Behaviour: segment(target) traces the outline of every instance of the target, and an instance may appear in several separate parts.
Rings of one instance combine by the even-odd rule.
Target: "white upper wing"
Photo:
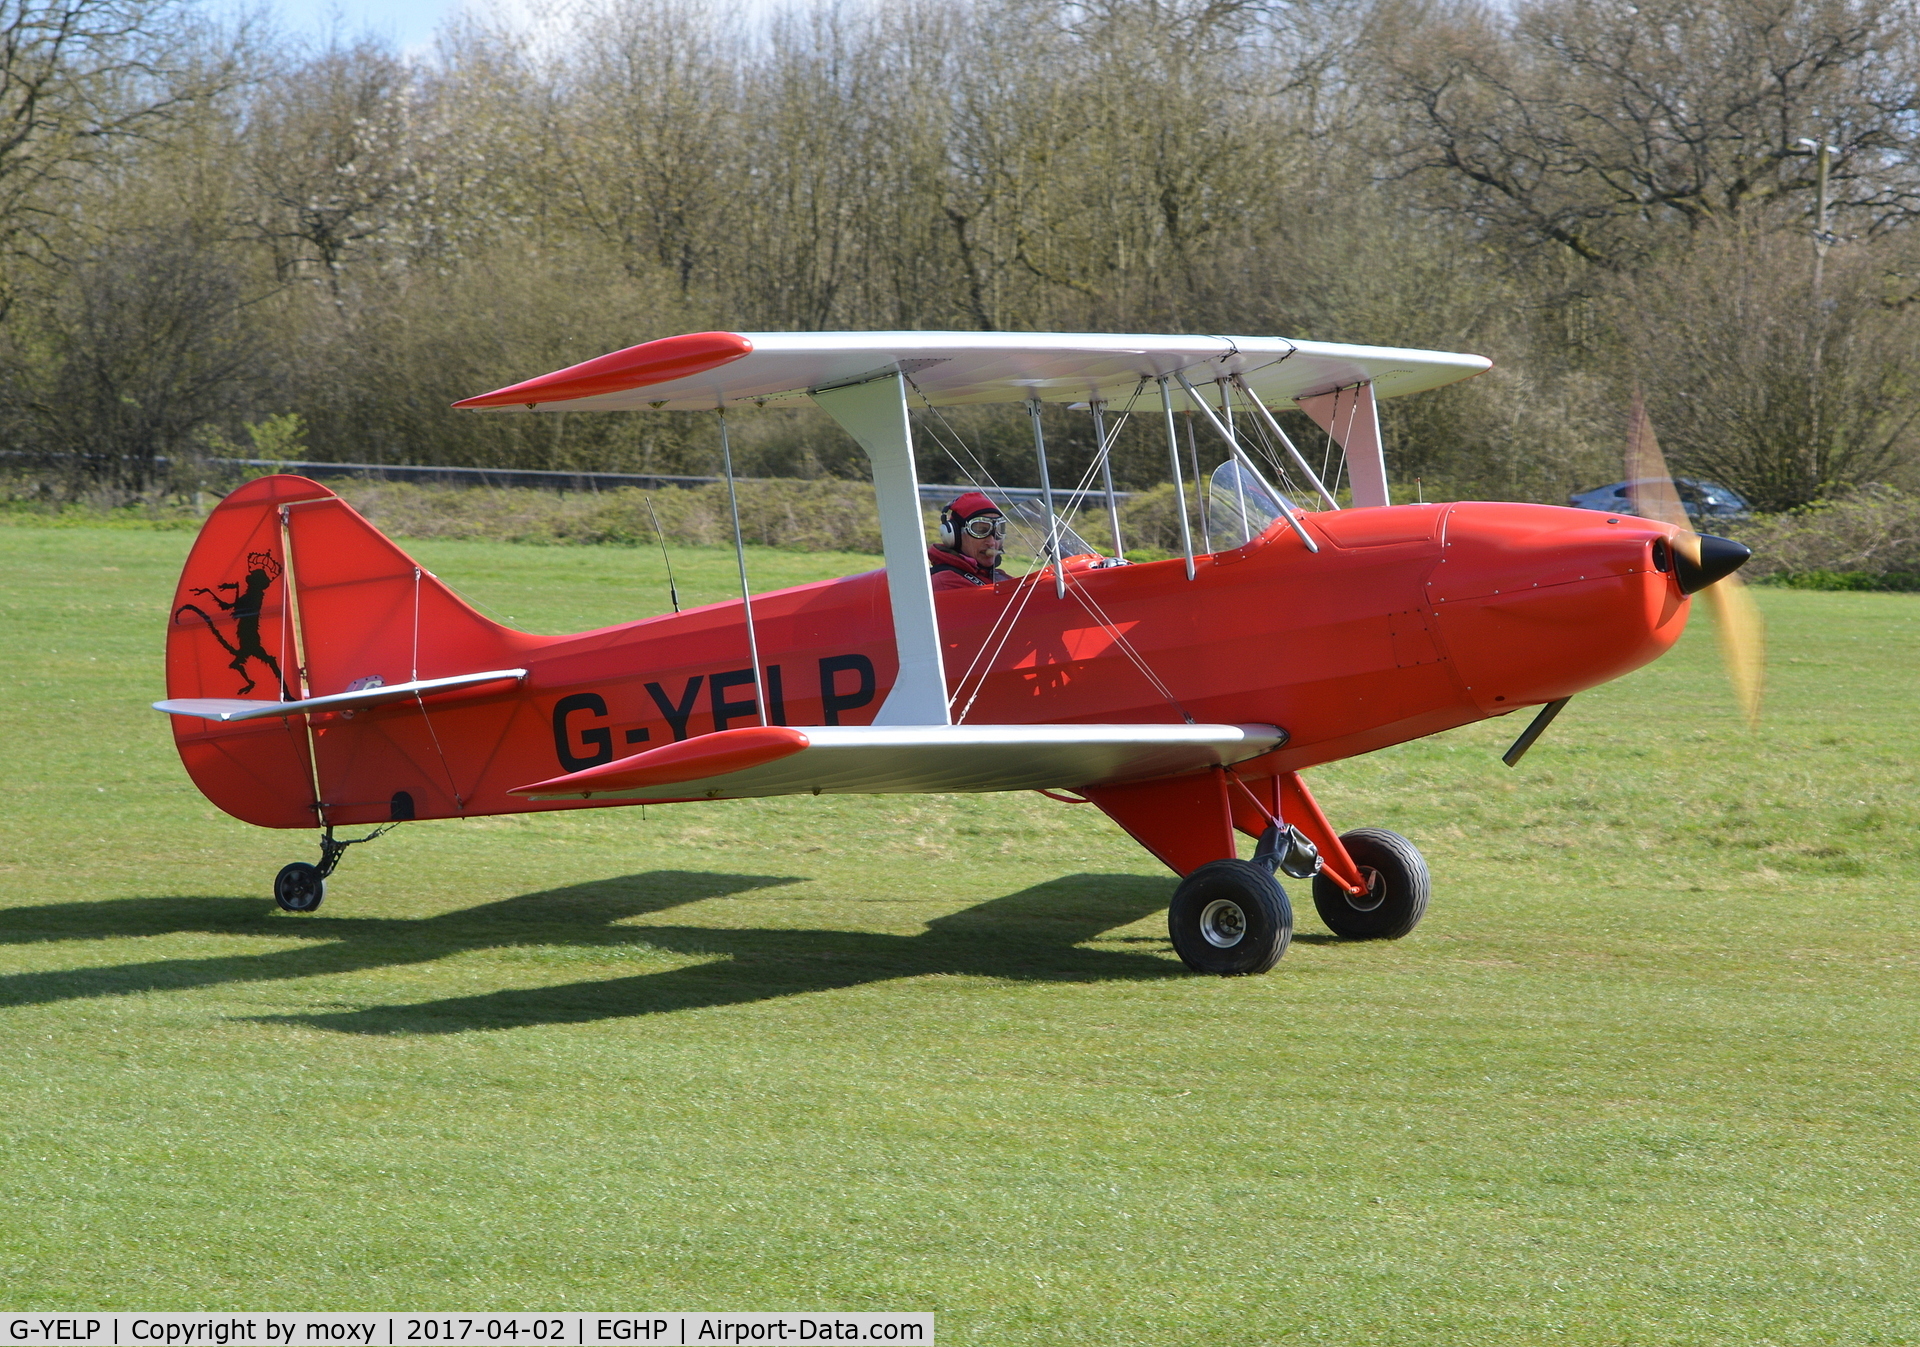
[[[1483,372],[1492,362],[1475,355],[1261,337],[908,331],[895,332],[695,334],[739,342],[749,349],[698,373],[680,374],[673,362],[677,345],[696,337],[667,337],[512,387],[526,395],[508,401],[505,389],[468,401],[477,410],[708,410],[720,405],[774,401],[901,372],[934,405],[1096,399],[1122,405],[1143,380],[1183,373],[1197,386],[1237,373],[1263,402],[1272,405],[1369,382],[1379,398],[1417,392]],[[636,382],[620,386],[618,357],[630,356]],[[559,377],[591,367],[597,372],[589,383]],[[1176,385],[1176,406],[1188,404]]]

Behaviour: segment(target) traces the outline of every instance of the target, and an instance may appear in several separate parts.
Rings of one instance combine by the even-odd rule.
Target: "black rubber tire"
[[[1221,976],[1243,976],[1268,972],[1286,951],[1292,936],[1293,914],[1285,889],[1264,866],[1236,858],[1205,863],[1185,878],[1174,893],[1168,912],[1169,933],[1176,952],[1194,971]]]
[[[1356,900],[1324,873],[1313,880],[1314,904],[1323,922],[1339,937],[1357,940],[1398,939],[1407,935],[1419,924],[1429,904],[1431,888],[1430,875],[1424,859],[1412,843],[1395,832],[1376,828],[1361,828],[1342,835],[1341,841],[1371,886],[1367,897]]]
[[[316,866],[303,862],[294,862],[283,867],[274,880],[274,898],[279,907],[290,913],[311,913],[319,908],[324,898],[325,883]]]

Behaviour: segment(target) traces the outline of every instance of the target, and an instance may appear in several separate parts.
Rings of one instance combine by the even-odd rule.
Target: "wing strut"
[[[1160,390],[1169,449],[1172,477],[1176,490],[1180,527],[1187,580],[1195,579],[1195,563],[1190,526],[1188,522],[1184,477],[1180,462],[1178,439],[1173,406],[1167,377],[1157,379]],[[1196,481],[1196,492],[1200,487]]]
[[[1056,598],[1065,598],[1065,572],[1060,543],[1060,522],[1055,512],[1041,416],[1042,402],[1038,399],[1030,399],[1027,404],[1033,431],[1042,493],[1042,501],[1047,517],[1046,551],[1055,571]]]
[[[1329,510],[1341,509],[1336,500],[1264,403],[1251,392],[1244,379],[1237,375],[1232,377],[1234,385],[1245,395],[1262,417],[1270,431],[1275,435]]]
[[[1341,445],[1346,455],[1352,488],[1352,504],[1356,507],[1386,506],[1391,504],[1386,475],[1373,383],[1365,382],[1296,400],[1303,411]]]
[[[1113,484],[1110,461],[1111,442],[1106,431],[1104,418],[1105,402],[1094,398],[1089,405],[1093,421],[1106,502],[1112,536],[1113,553],[1116,560],[1124,561],[1124,549],[1121,536],[1118,507]]]
[[[949,725],[948,702],[912,448],[904,378],[896,373],[855,384],[813,391],[811,400],[849,432],[870,457],[879,513],[898,660],[897,680],[873,722],[876,726]]]

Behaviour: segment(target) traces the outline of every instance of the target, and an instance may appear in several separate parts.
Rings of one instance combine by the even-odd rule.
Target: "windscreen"
[[[1208,502],[1208,531],[1215,546],[1236,546],[1257,537],[1282,515],[1281,508],[1263,484],[1236,459],[1228,459],[1211,473]]]

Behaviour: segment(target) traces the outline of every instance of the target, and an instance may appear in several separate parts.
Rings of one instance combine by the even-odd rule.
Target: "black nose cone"
[[[1700,534],[1698,538],[1698,559],[1687,554],[1693,550],[1682,544],[1674,548],[1674,563],[1677,582],[1682,593],[1690,595],[1710,585],[1735,571],[1751,557],[1751,549],[1737,542],[1712,535]]]

